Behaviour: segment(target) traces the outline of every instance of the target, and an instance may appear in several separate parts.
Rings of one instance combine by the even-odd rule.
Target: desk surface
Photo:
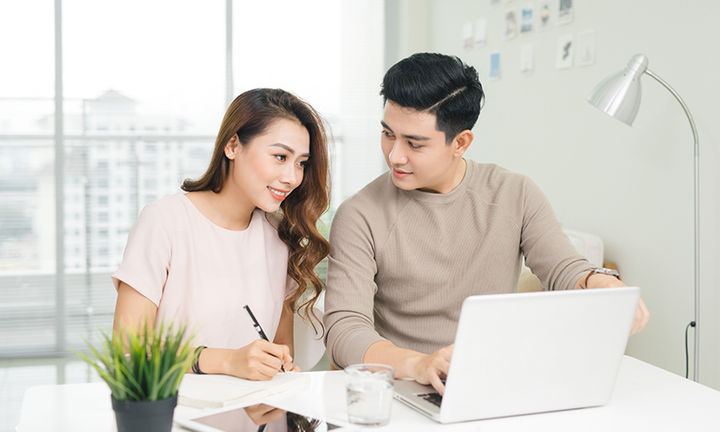
[[[720,431],[720,392],[711,389],[630,357],[624,357],[614,392],[608,406],[503,418],[447,425],[438,424],[397,401],[393,402],[392,422],[388,426],[373,429],[379,431],[411,430],[416,431],[434,430],[459,431],[482,430],[483,432],[532,430],[537,431],[648,431],[681,430]],[[115,431],[114,417],[110,405],[109,391],[104,383],[35,386],[26,391],[18,432],[47,431]],[[344,377],[341,371],[308,373],[312,379],[310,388],[300,393],[278,395],[263,401],[312,417],[345,422],[345,408]],[[177,407],[176,416],[192,413],[187,408]]]

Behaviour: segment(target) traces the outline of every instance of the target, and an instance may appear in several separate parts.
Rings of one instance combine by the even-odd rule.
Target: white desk
[[[393,402],[392,422],[386,427],[372,429],[378,431],[420,431],[433,430],[454,431],[589,431],[720,431],[720,392],[711,389],[630,357],[624,357],[611,402],[604,407],[583,409],[445,425],[438,424],[398,402]],[[27,391],[24,398],[20,422],[17,430],[21,432],[43,431],[115,431],[114,416],[110,406],[109,391],[104,383],[32,387]],[[310,389],[301,393],[280,395],[267,399],[268,403],[309,416],[336,421],[345,419],[345,398],[343,372],[309,372],[312,379]],[[177,407],[176,416],[186,413],[187,408]]]

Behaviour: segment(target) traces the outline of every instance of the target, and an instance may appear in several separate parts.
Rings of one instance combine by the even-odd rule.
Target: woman
[[[152,324],[158,319],[187,322],[197,345],[194,372],[219,373],[257,380],[269,379],[281,370],[299,370],[292,363],[293,339],[293,313],[297,310],[296,303],[307,290],[311,296],[298,307],[306,316],[319,322],[311,309],[323,287],[313,268],[329,253],[329,244],[316,229],[316,222],[328,206],[328,159],[326,138],[321,119],[313,108],[288,92],[276,89],[255,89],[243,93],[232,102],[223,119],[210,165],[200,180],[185,180],[182,187],[186,194],[179,193],[149,204],[142,212],[129,237],[122,264],[113,277],[118,296],[114,319],[114,330],[137,327],[146,319]],[[271,342],[260,339],[243,305],[249,306]]]

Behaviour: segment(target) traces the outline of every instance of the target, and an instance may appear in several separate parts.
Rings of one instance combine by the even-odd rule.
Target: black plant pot
[[[170,432],[172,428],[174,409],[177,404],[177,393],[175,396],[157,401],[137,401],[117,400],[111,396],[112,406],[115,413],[118,432]]]

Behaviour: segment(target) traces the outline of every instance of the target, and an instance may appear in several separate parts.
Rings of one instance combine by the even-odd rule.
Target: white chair
[[[294,318],[294,364],[298,365],[304,371],[308,371],[315,367],[322,358],[325,352],[325,347],[322,339],[319,334],[316,334],[310,322],[295,313]],[[324,290],[320,295],[315,304],[313,309],[318,318],[322,319],[324,312]],[[320,330],[316,322],[316,327]]]

